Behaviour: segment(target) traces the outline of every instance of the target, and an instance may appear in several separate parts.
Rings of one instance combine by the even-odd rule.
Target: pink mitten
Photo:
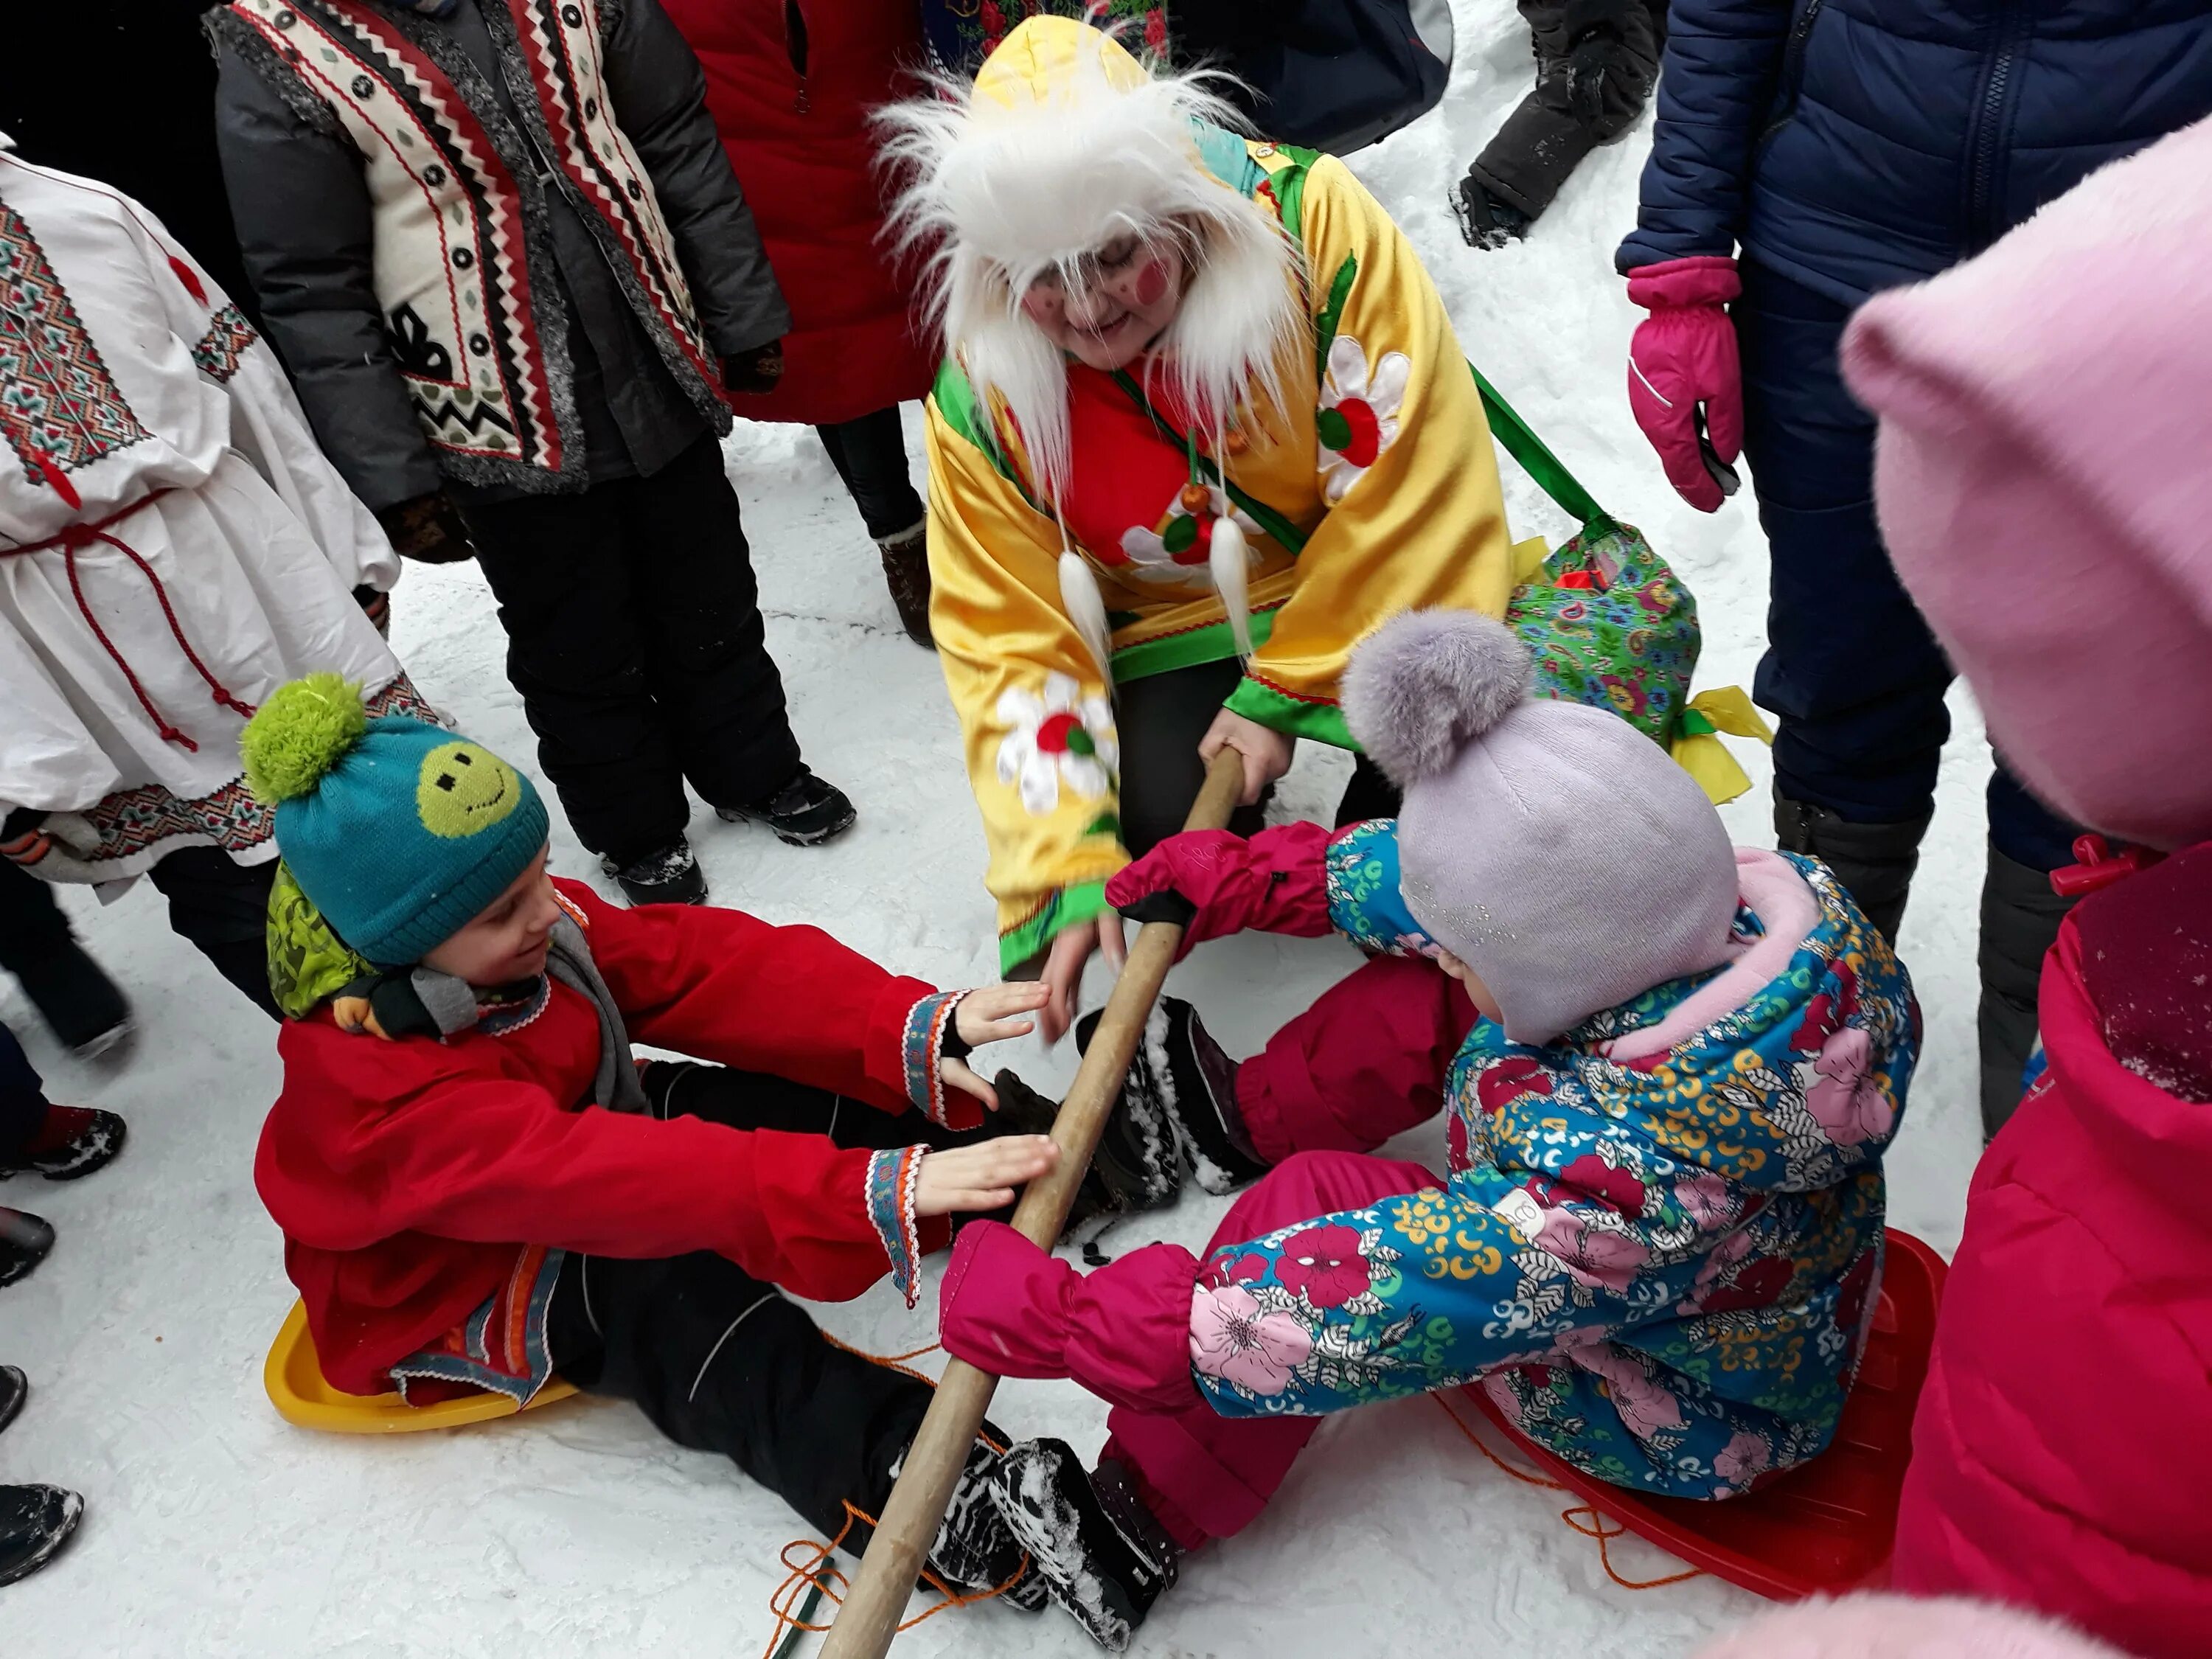
[[[1297,822],[1262,830],[1248,840],[1227,831],[1187,831],[1172,836],[1109,879],[1104,894],[1109,904],[1141,920],[1182,920],[1185,929],[1179,956],[1196,943],[1251,928],[1304,937],[1320,937],[1329,931],[1324,856],[1330,832],[1316,823]]]
[[[1703,405],[1711,450],[1721,463],[1733,463],[1740,454],[1742,437],[1742,404],[1736,335],[1724,307],[1741,292],[1735,260],[1728,256],[1694,256],[1641,267],[1629,274],[1629,299],[1650,313],[1632,336],[1627,385],[1634,417],[1661,459],[1669,481],[1686,501],[1703,512],[1717,511],[1726,495],[1701,455],[1694,412]]]
[[[1136,1249],[1088,1277],[1001,1223],[975,1220],[960,1231],[940,1292],[940,1338],[947,1352],[995,1376],[1042,1379],[1070,1378],[1110,1403],[1148,1412],[1180,1412],[1199,1400],[1189,1370],[1189,1321],[1198,1263],[1187,1249],[1160,1243]]]

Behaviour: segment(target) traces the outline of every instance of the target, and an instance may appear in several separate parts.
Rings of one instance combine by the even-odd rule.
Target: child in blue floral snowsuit
[[[1256,1143],[1282,1159],[1233,1206],[1202,1262],[1175,1245],[1151,1245],[1086,1278],[998,1224],[967,1229],[946,1276],[941,1326],[948,1350],[1004,1376],[1072,1376],[1116,1406],[1099,1472],[1087,1478],[1066,1448],[1040,1442],[1008,1519],[1053,1579],[1055,1536],[1079,1535],[1083,1572],[1120,1561],[1123,1636],[1166,1579],[1176,1553],[1248,1523],[1279,1484],[1320,1413],[1478,1381],[1522,1431],[1583,1470],[1630,1488],[1693,1498],[1726,1498],[1827,1445],[1863,1348],[1881,1274],[1884,1199],[1881,1157],[1897,1126],[1918,1045],[1918,1015],[1904,969],[1824,866],[1778,853],[1734,849],[1703,793],[1653,744],[1610,714],[1529,699],[1526,651],[1488,618],[1425,612],[1389,623],[1357,651],[1346,682],[1346,712],[1367,752],[1406,789],[1403,814],[1326,839],[1306,825],[1254,837],[1182,836],[1139,863],[1115,896],[1174,888],[1199,904],[1198,936],[1224,931],[1204,910],[1250,868],[1267,873],[1243,888],[1262,919],[1325,905],[1331,925],[1429,981],[1449,974],[1481,1014],[1439,1080],[1449,1114],[1449,1177],[1408,1163],[1286,1145],[1280,1123]],[[1315,1057],[1308,1064],[1370,1083],[1389,1078],[1389,1056]],[[1377,1000],[1364,1020],[1338,1008],[1330,1028],[1389,1034],[1397,1009]],[[1336,1148],[1358,1103],[1341,1099],[1310,1142]],[[1212,1103],[1233,1140],[1242,1089],[1212,1079]]]

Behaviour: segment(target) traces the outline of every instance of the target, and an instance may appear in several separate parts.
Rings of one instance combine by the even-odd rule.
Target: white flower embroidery
[[[1003,692],[996,705],[997,720],[1009,730],[997,750],[997,774],[1001,782],[1017,786],[1025,810],[1034,816],[1046,816],[1056,809],[1063,781],[1082,799],[1101,799],[1111,788],[1118,763],[1118,748],[1110,703],[1103,696],[1083,697],[1078,683],[1066,674],[1048,673],[1042,696],[1017,687]]]
[[[1159,531],[1135,526],[1123,532],[1119,546],[1128,562],[1115,567],[1116,575],[1153,585],[1208,585],[1207,569],[1210,550],[1210,531],[1201,526],[1184,543],[1178,526],[1195,517],[1182,501],[1180,489],[1169,510],[1166,525]],[[1257,523],[1231,504],[1224,489],[1211,487],[1210,512],[1217,517],[1229,514],[1250,539],[1262,534]],[[1182,544],[1179,548],[1170,549],[1170,541]]]
[[[1365,351],[1354,337],[1339,333],[1332,342],[1320,401],[1317,467],[1322,476],[1325,501],[1331,505],[1340,502],[1368,469],[1395,441],[1401,430],[1399,417],[1410,377],[1410,359],[1401,352],[1385,353],[1370,370]]]

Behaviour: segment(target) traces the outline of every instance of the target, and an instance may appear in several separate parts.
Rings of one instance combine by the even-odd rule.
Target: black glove
[[[1495,251],[1525,237],[1531,222],[1530,217],[1485,186],[1472,168],[1454,190],[1452,204],[1465,241],[1473,248]]]
[[[376,515],[397,553],[404,557],[430,564],[463,562],[476,557],[476,551],[459,509],[441,489],[384,509]]]
[[[780,386],[784,368],[782,344],[780,338],[751,350],[722,359],[723,384],[730,392],[744,395],[766,395]]]

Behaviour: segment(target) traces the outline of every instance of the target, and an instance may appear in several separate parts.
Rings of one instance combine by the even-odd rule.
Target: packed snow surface
[[[251,1179],[255,1139],[278,1074],[269,1026],[167,929],[161,899],[143,884],[106,908],[68,896],[86,939],[136,1003],[141,1033],[121,1060],[82,1066],[59,1053],[11,981],[0,975],[0,1015],[25,1041],[56,1099],[112,1107],[130,1120],[131,1146],[114,1168],[69,1188],[18,1179],[0,1197],[54,1220],[60,1243],[34,1278],[0,1295],[0,1359],[28,1370],[33,1396],[0,1444],[0,1480],[55,1481],[84,1492],[88,1518],[67,1555],[0,1595],[0,1639],[14,1659],[140,1654],[461,1659],[616,1655],[756,1656],[769,1640],[780,1547],[806,1528],[721,1458],[672,1447],[629,1404],[577,1400],[484,1427],[382,1439],[319,1436],[281,1422],[262,1392],[261,1360],[294,1295]],[[1473,1451],[1430,1400],[1413,1400],[1331,1419],[1261,1521],[1193,1561],[1137,1638],[1137,1651],[1163,1656],[1327,1656],[1437,1650],[1534,1659],[1678,1656],[1758,1604],[1711,1579],[1637,1593],[1609,1583],[1592,1544],[1560,1524],[1561,1497],[1511,1481]],[[811,763],[853,794],[859,827],[830,848],[799,851],[696,810],[691,833],[718,901],[780,922],[817,922],[883,963],[951,987],[996,977],[983,844],[938,665],[900,633],[862,526],[809,429],[742,425],[727,447],[796,726]],[[1446,191],[1528,83],[1527,33],[1510,7],[1459,2],[1454,80],[1440,109],[1351,162],[1422,252],[1470,355],[1607,507],[1639,524],[1696,591],[1706,630],[1700,684],[1747,684],[1762,639],[1765,554],[1747,494],[1711,518],[1679,503],[1629,416],[1621,364],[1634,321],[1611,257],[1631,222],[1650,123],[1590,158],[1527,244],[1483,254],[1462,246]],[[1892,1220],[1950,1251],[1979,1138],[1973,1096],[1973,955],[1988,752],[1964,698],[1903,945],[1927,1014],[1926,1054],[1890,1167]],[[419,685],[475,736],[524,765],[534,756],[489,592],[470,567],[410,568],[394,599],[395,641]],[[1358,958],[1347,943],[1249,938],[1206,945],[1171,979],[1233,1054],[1248,1053]],[[1072,1620],[989,1606],[937,1617],[900,1639],[903,1655],[1074,1656],[1091,1650]],[[1101,1444],[1106,1409],[1066,1383],[1004,1386],[994,1416],[1011,1431]],[[879,1354],[933,1340],[934,1279],[911,1315],[888,1286],[821,1315],[831,1332]],[[1227,1202],[1192,1191],[1176,1209],[1120,1227],[1105,1243],[1115,1254],[1158,1237],[1200,1246]],[[1304,745],[1276,812],[1325,817],[1347,767],[1340,756]],[[1739,842],[1770,842],[1765,755],[1738,743],[1757,787],[1725,812]],[[1515,530],[1565,537],[1565,520],[1508,465]],[[1075,1058],[1026,1041],[1006,1059],[1041,1087],[1064,1085]],[[554,870],[600,879],[555,810]],[[1671,1571],[1668,1558],[1631,1540],[1614,1556],[1630,1577]],[[1442,1166],[1443,1133],[1433,1124],[1390,1149]]]

